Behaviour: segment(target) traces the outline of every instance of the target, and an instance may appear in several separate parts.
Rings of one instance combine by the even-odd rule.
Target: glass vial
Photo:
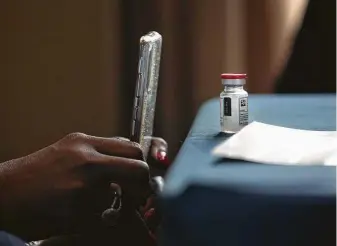
[[[230,133],[235,133],[242,129],[244,126],[248,125],[248,93],[244,90],[243,86],[245,85],[247,76],[246,74],[232,74],[224,73],[226,74],[221,74],[221,78],[224,89],[220,95],[220,118],[221,132]]]

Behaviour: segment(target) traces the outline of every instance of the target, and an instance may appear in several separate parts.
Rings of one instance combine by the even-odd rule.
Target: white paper
[[[256,162],[260,163],[271,164],[296,165],[331,165],[336,166],[337,162],[337,131],[312,131],[295,129],[275,126],[258,122],[253,122],[240,131],[213,149],[213,153],[215,156]]]

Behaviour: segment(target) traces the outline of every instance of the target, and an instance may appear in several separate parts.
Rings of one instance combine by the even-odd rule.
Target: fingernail
[[[160,152],[157,152],[157,159],[160,161],[164,161],[167,156],[166,152],[162,151],[158,151]]]
[[[167,156],[167,153],[164,151],[159,151],[157,154],[157,160],[167,165],[169,164]]]
[[[154,208],[152,208],[147,211],[146,212],[144,215],[144,217],[146,220],[150,218],[152,215],[153,217],[154,212],[155,212]]]

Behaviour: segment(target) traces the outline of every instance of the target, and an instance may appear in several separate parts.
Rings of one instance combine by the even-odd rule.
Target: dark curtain
[[[276,88],[276,92],[283,93],[336,93],[336,0],[330,0],[321,1],[317,0],[310,0],[308,4],[302,25],[295,39],[292,51],[284,70],[280,75],[277,81]]]

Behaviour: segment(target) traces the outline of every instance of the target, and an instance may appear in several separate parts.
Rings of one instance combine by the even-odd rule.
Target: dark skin
[[[137,204],[144,199],[149,191],[149,167],[143,158],[143,153],[138,144],[123,138],[106,138],[90,136],[80,133],[72,133],[53,144],[30,155],[0,164],[0,183],[1,229],[19,236],[26,240],[34,240],[41,239],[56,235],[90,229],[85,227],[95,225],[100,219],[100,213],[111,204],[111,183],[117,183],[122,189],[123,194]],[[165,141],[155,137],[153,142],[157,149],[166,151],[167,145]]]

